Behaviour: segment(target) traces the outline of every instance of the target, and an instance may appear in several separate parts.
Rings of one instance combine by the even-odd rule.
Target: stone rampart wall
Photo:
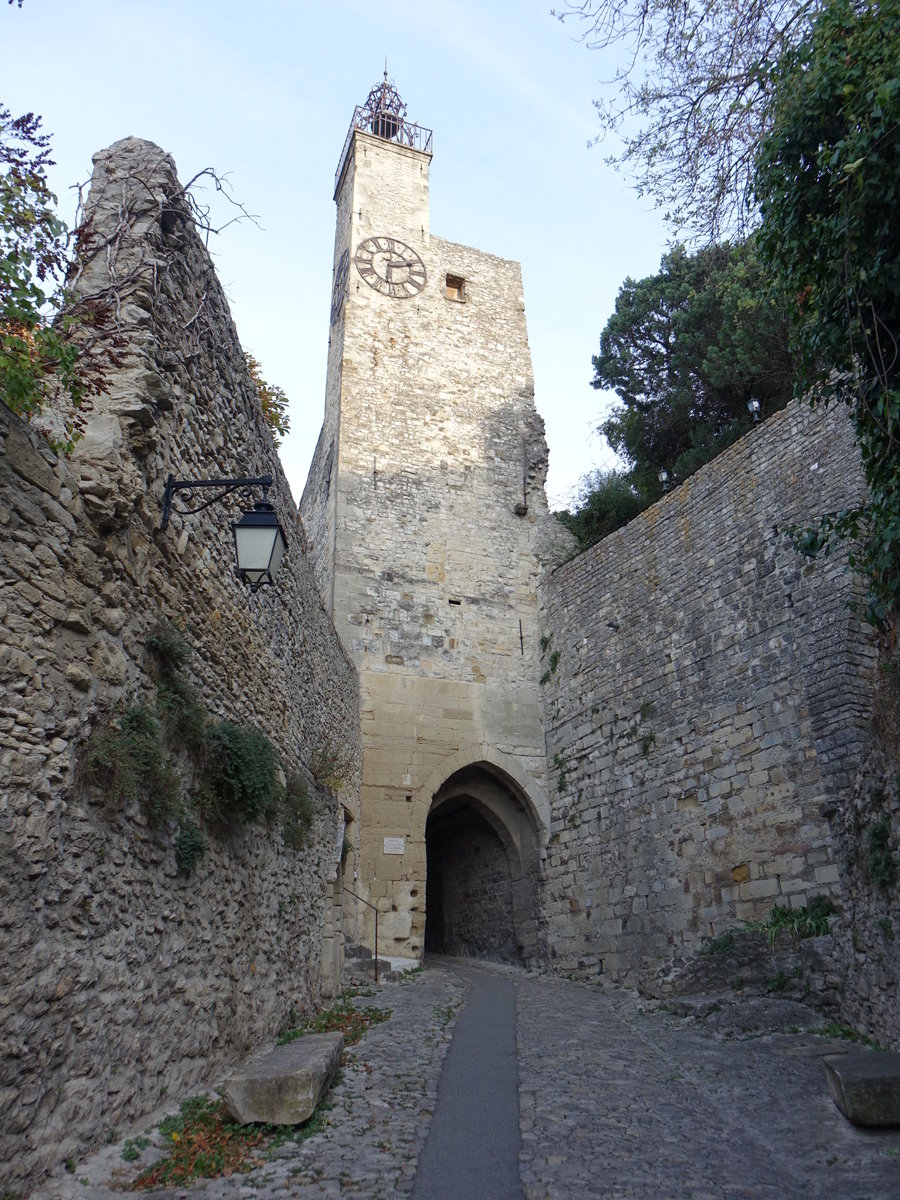
[[[343,824],[340,800],[355,806],[360,762],[357,676],[338,643],[307,563],[305,538],[222,293],[168,157],[150,143],[130,139],[97,156],[91,199],[93,249],[79,285],[115,298],[128,345],[108,394],[97,400],[74,457],[59,461],[38,437],[0,404],[0,848],[0,1042],[0,1185],[15,1189],[158,1105],[166,1093],[178,1096],[214,1081],[217,1073],[320,999],[326,903],[335,885]],[[286,765],[307,775],[317,750],[336,749],[346,764],[340,797],[310,781],[318,812],[305,849],[288,849],[277,826],[247,825],[225,837],[208,830],[209,850],[189,878],[175,871],[173,825],[152,829],[137,802],[112,812],[77,781],[78,757],[91,730],[133,700],[154,698],[146,636],[161,620],[180,626],[194,648],[188,671],[210,718],[258,726],[271,738]],[[277,587],[252,596],[234,577],[230,520],[241,506],[217,506],[159,530],[161,492],[169,472],[183,479],[274,474],[273,500],[290,542]]]
[[[836,856],[841,869],[842,901],[846,917],[836,931],[837,948],[842,962],[842,1016],[894,1051],[900,1050],[900,855],[900,754],[897,747],[900,730],[900,663],[895,650],[892,664],[879,681],[872,738],[848,798],[831,814]]]
[[[838,895],[839,874],[825,812],[848,791],[868,728],[876,652],[866,629],[848,608],[854,585],[841,555],[809,561],[796,553],[787,528],[852,501],[862,493],[858,458],[844,410],[793,404],[760,426],[622,530],[553,572],[544,590],[544,691],[553,812],[543,899],[551,952],[559,968],[634,983],[654,975],[662,964],[739,920],[763,918],[774,903],[801,905],[813,894]]]

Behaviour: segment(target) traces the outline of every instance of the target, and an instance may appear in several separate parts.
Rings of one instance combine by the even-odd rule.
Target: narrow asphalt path
[[[437,1093],[437,1103],[416,1176],[412,1200],[522,1200],[523,1195],[519,1179],[519,1156],[520,1148],[516,1030],[517,991],[511,978],[455,964],[448,968],[468,985],[466,1000],[456,1022],[452,1041],[444,1062]]]

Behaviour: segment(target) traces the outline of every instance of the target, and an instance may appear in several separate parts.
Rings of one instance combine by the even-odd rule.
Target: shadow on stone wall
[[[836,931],[837,947],[841,962],[843,1012],[868,1033],[895,1050],[900,1050],[900,839],[900,661],[896,646],[896,629],[890,629],[880,640],[881,657],[870,736],[851,786],[827,810],[835,845],[835,858],[840,870],[844,919]]]
[[[836,814],[845,812],[868,747],[879,652],[871,632],[850,608],[860,589],[847,569],[845,552],[812,561],[797,554],[788,529],[855,502],[863,485],[851,429],[841,406],[814,409],[796,402],[758,427],[633,522],[553,572],[544,588],[545,687],[548,757],[556,778],[544,902],[556,968],[632,983],[654,976],[667,960],[689,957],[706,939],[739,922],[764,919],[774,904],[799,906],[822,894],[850,909],[846,854],[832,837]],[[896,1018],[883,1009],[877,1032],[886,1040],[896,1040]],[[889,940],[886,913],[872,911],[871,932]],[[896,808],[895,789],[881,808]]]

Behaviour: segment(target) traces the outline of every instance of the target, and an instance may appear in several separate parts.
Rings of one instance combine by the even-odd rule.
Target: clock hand
[[[393,278],[393,268],[397,267],[410,266],[411,264],[401,259],[388,259],[385,263],[385,277],[388,282],[391,282]]]

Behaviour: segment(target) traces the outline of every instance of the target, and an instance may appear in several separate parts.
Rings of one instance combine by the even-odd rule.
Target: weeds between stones
[[[354,1008],[351,1001],[355,993],[352,989],[343,993],[332,1007],[321,1012],[308,1019],[295,1028],[283,1032],[278,1039],[280,1044],[284,1044],[310,1033],[343,1032],[346,1045],[356,1045],[370,1026],[386,1021],[390,1016],[390,1010],[368,1006],[364,1008]]]

